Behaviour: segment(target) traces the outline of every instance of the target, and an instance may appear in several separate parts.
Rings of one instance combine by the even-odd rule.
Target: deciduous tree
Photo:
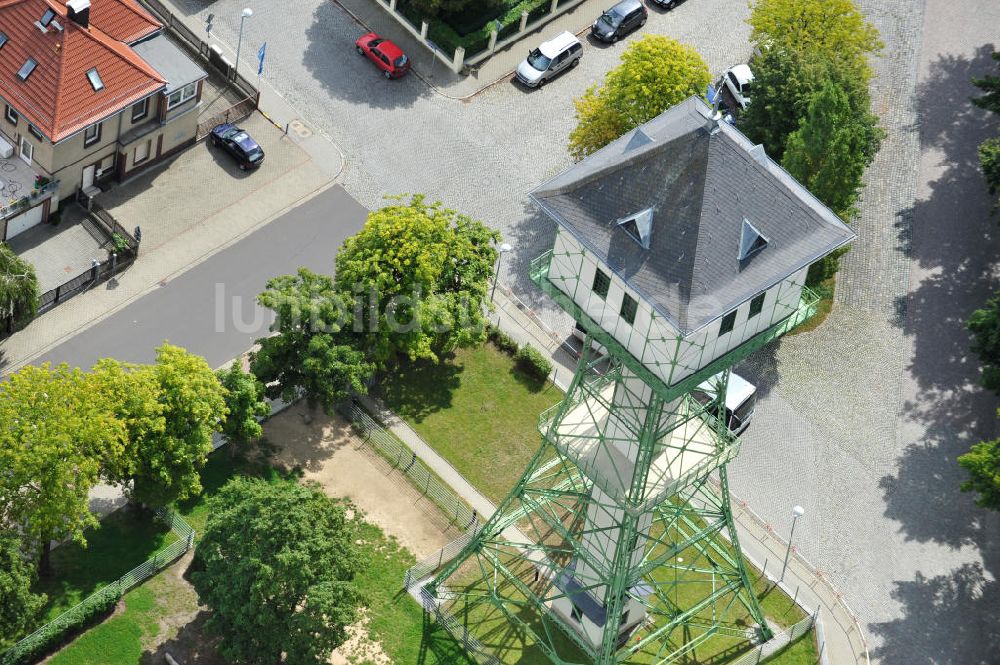
[[[47,573],[51,540],[68,539],[84,542],[84,530],[98,524],[89,510],[89,491],[97,483],[102,460],[111,459],[123,454],[126,437],[125,428],[99,396],[90,391],[85,374],[64,364],[53,368],[45,364],[39,367],[27,365],[0,384],[0,484],[0,525],[18,525],[27,541],[40,550],[40,570]]]
[[[1000,510],[1000,438],[989,441],[981,442],[974,445],[969,452],[957,458],[958,463],[968,472],[969,478],[961,484],[962,491],[969,491],[977,493],[976,504],[982,507],[994,510]]]
[[[35,569],[24,555],[20,538],[14,532],[0,533],[0,652],[24,634],[32,626],[39,611],[47,596],[31,593],[31,587],[35,577]]]
[[[105,359],[95,365],[90,378],[95,393],[103,395],[128,433],[128,444],[123,457],[105,462],[104,471],[109,480],[123,484],[132,500],[149,508],[161,507],[199,493],[201,489],[199,472],[212,449],[212,434],[221,428],[226,414],[225,389],[204,359],[171,344],[163,344],[157,351],[155,365],[136,365]]]
[[[754,4],[748,21],[752,29],[750,39],[763,51],[774,49],[810,56],[819,55],[841,62],[851,68],[859,79],[867,83],[871,75],[871,68],[867,58],[883,48],[877,29],[866,20],[852,0],[757,0]]]
[[[981,108],[1000,114],[1000,76],[990,74],[980,78],[974,78],[971,82],[985,94],[971,99],[972,103]],[[994,52],[991,57],[1000,65],[1000,52]]]
[[[570,134],[569,151],[574,158],[580,159],[598,150],[625,133],[657,116],[667,109],[690,96],[703,94],[711,78],[707,65],[695,50],[671,38],[660,35],[647,35],[629,45],[621,57],[621,64],[606,74],[604,86],[592,86],[576,103],[577,126]]]
[[[303,394],[311,407],[320,406],[329,414],[336,404],[352,393],[366,393],[366,382],[371,378],[374,367],[359,348],[360,343],[350,328],[352,317],[352,301],[335,292],[332,278],[301,268],[296,275],[279,276],[268,281],[267,290],[258,296],[258,302],[275,313],[275,320],[270,329],[278,334],[258,340],[260,347],[251,357],[251,371],[266,385],[265,392],[270,397],[293,401]]]
[[[436,361],[441,354],[456,348],[482,343],[486,336],[486,322],[483,312],[488,293],[488,282],[498,255],[495,245],[500,239],[500,235],[480,222],[435,203],[427,204],[423,196],[415,195],[407,202],[400,201],[371,213],[364,228],[344,243],[336,256],[336,288],[344,299],[353,297],[357,304],[354,317],[356,328],[363,331],[367,349],[377,364],[384,366],[400,356]]]
[[[244,372],[239,358],[226,369],[217,371],[217,376],[227,392],[226,398],[227,416],[222,428],[222,433],[233,455],[261,436],[263,429],[258,419],[268,416],[271,410],[269,403],[264,399],[264,386],[252,373]]]
[[[37,312],[39,289],[34,266],[16,255],[6,244],[0,243],[0,323],[6,321],[19,322],[33,317]]]
[[[343,508],[314,488],[284,482],[270,483],[259,480],[235,479],[209,500],[209,517],[204,534],[197,547],[192,580],[201,602],[213,610],[206,626],[221,636],[219,651],[232,662],[266,665],[312,665],[327,662],[331,651],[346,640],[345,627],[354,621],[360,597],[352,581],[360,565]]]
[[[981,384],[988,389],[1000,394],[1000,292],[996,292],[987,302],[983,308],[974,311],[967,322],[967,327],[971,331],[973,338],[970,350],[977,355],[982,365]]]
[[[1000,137],[993,137],[983,141],[978,148],[978,152],[981,168],[990,193],[995,195],[1000,193]]]

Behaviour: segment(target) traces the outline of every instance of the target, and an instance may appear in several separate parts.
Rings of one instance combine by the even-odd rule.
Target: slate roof
[[[530,195],[539,207],[605,263],[645,300],[687,336],[856,237],[853,231],[735,127],[711,120],[712,109],[702,99],[692,96],[536,188]],[[644,249],[616,222],[649,208],[653,210],[648,249]],[[738,258],[745,219],[767,239],[767,246],[742,261]]]
[[[0,50],[0,95],[25,118],[53,142],[59,141],[163,88],[166,81],[124,43],[111,37],[93,23],[85,29],[66,16],[66,5],[50,0],[0,0],[0,27],[10,37]],[[44,33],[34,25],[49,7],[55,12],[62,31],[52,26]],[[39,63],[26,80],[20,80],[16,74],[30,56]],[[95,91],[88,79],[87,72],[95,67],[105,87]]]

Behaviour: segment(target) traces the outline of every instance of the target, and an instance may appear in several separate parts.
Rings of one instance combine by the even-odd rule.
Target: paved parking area
[[[787,529],[790,506],[800,503],[809,511],[797,528],[796,545],[843,590],[869,634],[875,659],[891,665],[993,662],[997,629],[981,618],[1000,617],[995,519],[971,508],[971,498],[956,491],[960,476],[953,457],[971,442],[995,431],[991,408],[972,384],[962,324],[967,310],[952,305],[981,274],[997,241],[971,218],[985,211],[943,193],[953,188],[975,186],[974,142],[970,136],[955,137],[955,125],[983,127],[981,115],[955,122],[956,113],[968,114],[969,76],[987,72],[989,44],[999,42],[997,5],[983,0],[858,0],[886,43],[883,57],[874,62],[873,101],[890,135],[869,175],[855,247],[845,260],[837,310],[821,330],[791,339],[756,354],[743,369],[762,386],[759,411],[732,474],[733,488],[778,529]],[[255,15],[244,25],[244,54],[268,40],[267,80],[310,122],[332,137],[347,154],[344,187],[367,207],[378,207],[385,193],[423,192],[499,228],[514,247],[513,260],[504,261],[503,279],[556,329],[566,329],[566,322],[527,280],[527,262],[550,246],[554,229],[531,206],[525,193],[571,163],[564,146],[575,123],[573,101],[615,65],[623,45],[599,46],[586,42],[582,65],[538,91],[527,91],[505,80],[460,103],[441,96],[416,77],[387,82],[351,49],[362,29],[331,0],[290,0],[279,5],[249,1]],[[670,35],[699,49],[714,74],[750,55],[746,0],[691,0],[670,13],[652,12],[644,31]],[[217,38],[235,45],[243,0],[175,0],[197,24],[214,12]],[[950,159],[961,167],[918,189],[922,150],[928,166]],[[924,31],[960,42],[926,53],[918,69]],[[912,242],[915,220],[926,229],[947,229],[955,235],[932,236],[922,251]],[[925,23],[924,4],[936,11]],[[955,209],[971,215],[957,222]],[[956,25],[977,16],[972,27]],[[959,278],[944,277],[958,266]]]
[[[103,247],[104,239],[93,234],[81,221],[85,214],[75,203],[63,202],[60,223],[56,225],[48,223],[40,224],[10,239],[8,244],[14,252],[34,266],[41,294],[51,290],[76,277],[90,268],[92,259],[103,261],[108,257],[107,250]]]
[[[308,161],[308,157],[298,146],[257,112],[239,124],[260,143],[265,152],[265,162],[255,171],[241,171],[229,154],[205,141],[195,144],[171,159],[100,195],[97,199],[124,227],[131,230],[138,225],[142,230],[142,248],[144,253],[157,248],[215,215],[221,210],[245,201],[252,193],[273,186],[283,189],[286,185],[274,185],[275,181]],[[288,192],[287,204],[295,202],[293,185]]]

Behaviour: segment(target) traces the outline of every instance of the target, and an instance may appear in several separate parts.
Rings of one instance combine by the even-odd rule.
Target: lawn
[[[819,661],[819,655],[816,646],[816,642],[814,632],[810,630],[775,656],[764,661],[769,665],[816,665]]]
[[[510,357],[490,344],[474,349],[461,349],[440,364],[426,363],[407,364],[386,375],[375,392],[389,407],[407,421],[410,426],[492,501],[498,504],[516,483],[528,460],[540,445],[541,439],[537,427],[539,413],[563,399],[563,393],[551,383],[540,383],[521,372]]]
[[[175,534],[149,514],[122,508],[103,519],[99,528],[86,530],[87,547],[74,543],[65,543],[51,551],[52,574],[39,578],[34,591],[46,593],[49,599],[43,610],[41,625],[77,604],[95,591],[116,580],[124,574],[150,558],[159,550],[178,539]]]

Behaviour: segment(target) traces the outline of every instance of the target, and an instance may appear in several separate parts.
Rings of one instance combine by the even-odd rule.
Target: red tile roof
[[[133,0],[91,0],[90,23],[114,39],[128,43],[134,42],[153,33],[162,28],[162,24],[146,10]]]
[[[125,44],[112,38],[94,24],[85,29],[67,18],[65,5],[51,0],[0,0],[0,30],[7,34],[8,40],[0,49],[0,96],[55,143],[161,89],[166,81]],[[61,31],[52,26],[44,34],[35,24],[49,7],[56,12]],[[18,72],[29,57],[37,61],[38,65],[25,81],[19,80]],[[94,91],[86,72],[95,67],[105,86],[100,90]]]

